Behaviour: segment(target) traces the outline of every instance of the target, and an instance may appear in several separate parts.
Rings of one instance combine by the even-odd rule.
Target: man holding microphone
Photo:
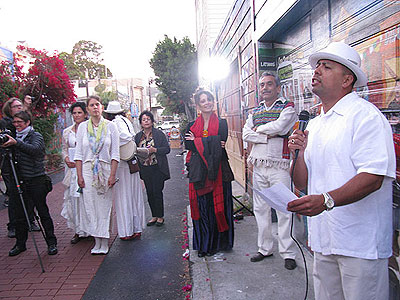
[[[322,110],[319,116],[310,121],[306,131],[296,130],[289,138],[289,149],[294,153],[298,149],[298,158],[294,167],[293,180],[298,189],[308,189],[308,195],[288,203],[289,211],[309,216],[309,241],[314,254],[314,286],[316,299],[345,299],[360,300],[371,299],[380,300],[389,298],[388,277],[388,259],[391,255],[392,223],[392,182],[395,177],[395,156],[391,129],[387,120],[374,105],[361,98],[352,90],[367,84],[367,77],[360,68],[361,60],[357,52],[345,43],[332,43],[325,49],[310,56],[309,62],[315,70],[312,80],[312,91],[322,101]]]

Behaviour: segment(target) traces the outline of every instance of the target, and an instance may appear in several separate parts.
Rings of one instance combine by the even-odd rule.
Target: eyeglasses
[[[20,124],[27,123],[25,121],[12,121],[12,124]]]
[[[21,108],[24,106],[20,104],[18,105],[14,105],[10,107],[12,108]]]

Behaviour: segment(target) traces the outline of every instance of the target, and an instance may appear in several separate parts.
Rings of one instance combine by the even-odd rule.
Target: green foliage
[[[50,142],[54,139],[56,135],[55,130],[55,125],[57,121],[58,117],[58,115],[54,113],[50,113],[47,117],[39,117],[33,120],[33,125],[34,129],[40,133],[43,137],[45,144],[46,149],[50,148],[49,147]]]
[[[73,49],[71,54],[64,52],[60,53],[60,58],[63,59],[67,69],[67,72],[71,79],[81,79],[86,78],[86,73],[89,79],[94,79],[99,78],[103,79],[112,77],[112,73],[105,65],[101,63],[103,61],[101,57],[102,53],[102,46],[96,43],[91,41],[81,40],[74,45]]]
[[[106,87],[106,85],[104,84],[99,84],[95,87],[95,91],[98,93],[101,93],[105,91]]]
[[[106,107],[109,102],[111,101],[118,100],[118,96],[116,91],[105,91],[103,92],[99,92],[98,95],[101,98],[103,106]]]
[[[80,70],[78,65],[75,62],[73,55],[66,52],[61,52],[63,53],[60,53],[59,57],[63,60],[66,67],[66,71],[70,78],[70,79],[75,80],[77,80],[81,78],[85,78],[85,73]]]
[[[150,61],[150,65],[153,69],[156,76],[155,82],[158,88],[163,94],[160,99],[160,102],[166,110],[172,113],[185,113],[191,121],[194,117],[194,113],[191,107],[191,99],[194,92],[198,85],[197,59],[197,55],[195,47],[186,36],[181,40],[173,39],[172,41],[166,34],[164,40],[160,41],[157,45]]]

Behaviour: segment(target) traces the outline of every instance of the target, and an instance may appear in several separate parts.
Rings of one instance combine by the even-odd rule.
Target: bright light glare
[[[229,65],[227,61],[223,58],[221,57],[210,57],[203,60],[199,63],[199,73],[200,77],[204,78],[211,81],[216,81],[221,80],[227,77],[229,73]]]

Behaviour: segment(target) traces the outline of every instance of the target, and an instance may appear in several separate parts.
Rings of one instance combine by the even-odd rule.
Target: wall
[[[230,73],[228,77],[215,85],[218,99],[218,110],[221,117],[227,119],[229,130],[229,137],[226,148],[229,156],[231,166],[235,175],[235,179],[247,190],[246,165],[246,156],[242,139],[242,128],[244,124],[244,111],[247,107],[249,103],[254,103],[254,98],[255,91],[254,80],[255,74],[254,47],[252,42],[253,26],[252,10],[251,1],[247,0],[237,0],[234,3],[219,34],[212,50],[212,54],[226,58],[230,64]]]

